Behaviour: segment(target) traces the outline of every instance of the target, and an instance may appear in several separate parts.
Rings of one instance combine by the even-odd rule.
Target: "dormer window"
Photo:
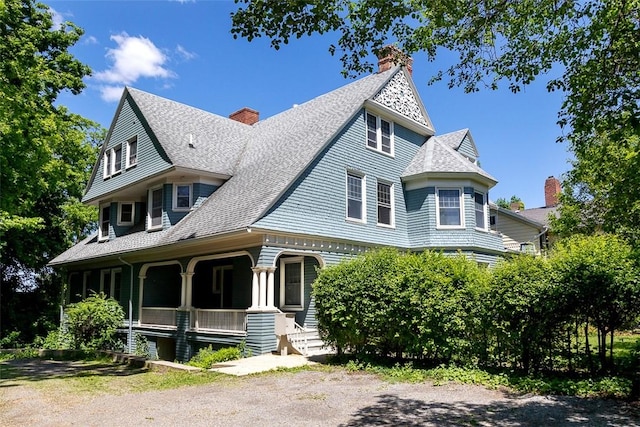
[[[137,164],[137,137],[133,137],[127,141],[126,167],[129,168]]]
[[[367,147],[376,151],[393,156],[394,154],[393,139],[393,123],[367,112],[365,115],[366,116],[367,140]]]
[[[173,208],[175,210],[190,210],[192,203],[192,188],[190,184],[174,184],[173,189],[174,187]]]

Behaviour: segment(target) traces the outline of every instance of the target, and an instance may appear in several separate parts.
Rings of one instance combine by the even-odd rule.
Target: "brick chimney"
[[[387,45],[378,52],[378,68],[379,66],[378,74],[386,71],[397,65],[405,66],[410,75],[412,75],[412,67],[413,59],[399,50],[395,45]]]
[[[236,121],[249,125],[253,125],[259,121],[259,112],[255,110],[251,109],[247,107],[245,107],[229,115],[229,118]]]
[[[545,192],[545,207],[555,207],[558,203],[558,196],[561,192],[561,185],[559,180],[553,176],[550,176],[546,179],[544,188]]]

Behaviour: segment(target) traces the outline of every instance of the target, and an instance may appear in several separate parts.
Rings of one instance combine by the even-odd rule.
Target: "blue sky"
[[[231,1],[45,1],[55,12],[56,18],[71,21],[85,30],[85,34],[71,52],[94,70],[92,77],[86,79],[87,87],[78,97],[66,93],[58,100],[72,111],[109,127],[123,88],[127,85],[224,116],[246,106],[259,111],[261,120],[351,82],[341,76],[342,65],[338,56],[328,54],[328,46],[338,40],[335,34],[294,40],[277,51],[270,48],[267,38],[250,42],[240,39],[234,40],[230,32],[230,14],[237,6]],[[444,81],[428,86],[429,77],[456,58],[446,53],[435,62],[428,62],[423,54],[414,55],[413,78],[438,134],[469,127],[479,150],[481,166],[500,181],[490,194],[492,200],[519,195],[528,208],[544,206],[544,181],[549,175],[559,177],[569,169],[567,146],[555,142],[562,130],[555,124],[562,99],[559,93],[546,93],[544,76],[519,94],[512,94],[504,83],[499,91],[482,90],[478,93],[466,94],[461,89],[449,89]]]

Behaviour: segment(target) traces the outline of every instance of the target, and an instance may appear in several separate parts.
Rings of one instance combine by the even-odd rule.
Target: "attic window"
[[[133,137],[127,141],[127,151],[126,164],[126,168],[129,168],[137,164],[137,137]]]
[[[135,206],[133,202],[122,202],[118,204],[118,226],[124,226],[133,225],[134,217],[134,206]]]
[[[393,156],[394,152],[393,142],[394,138],[393,131],[393,122],[387,121],[379,117],[367,112],[365,116],[366,123],[367,147],[374,150]]]
[[[174,189],[173,206],[173,210],[189,210],[192,205],[192,188],[190,184],[174,184],[173,189]]]
[[[100,216],[99,221],[100,225],[99,230],[99,237],[98,235],[99,240],[106,240],[109,238],[110,222],[110,204],[107,204],[100,207]]]
[[[117,174],[121,172],[122,166],[122,143],[110,149],[105,151],[103,158],[104,169],[103,170],[103,175],[104,179],[106,179]]]

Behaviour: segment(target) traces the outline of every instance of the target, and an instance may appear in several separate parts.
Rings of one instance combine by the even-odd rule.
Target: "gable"
[[[155,137],[149,129],[141,114],[129,96],[125,96],[121,103],[101,150],[86,192],[82,201],[90,203],[105,195],[159,173],[173,166],[155,140]],[[104,178],[105,154],[118,146],[122,147],[122,165],[120,173]],[[125,160],[127,141],[135,137],[137,141],[137,161],[135,165],[127,168]]]
[[[374,101],[417,123],[433,131],[434,127],[421,101],[417,92],[403,72],[397,72],[387,83],[372,99]]]
[[[473,161],[477,160],[478,154],[474,143],[470,137],[468,132],[462,141],[457,149],[457,151]]]

